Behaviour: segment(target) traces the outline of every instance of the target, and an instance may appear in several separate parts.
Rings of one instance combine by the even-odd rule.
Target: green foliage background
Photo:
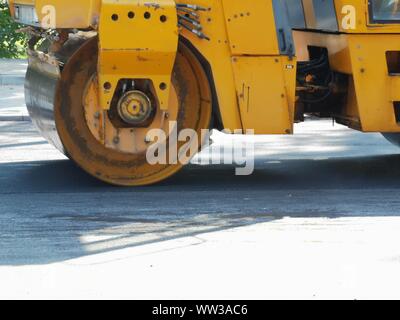
[[[25,34],[16,32],[17,29],[21,28],[21,26],[17,24],[11,19],[8,6],[6,0],[0,0],[0,58],[20,58],[25,56],[25,52],[26,38]]]

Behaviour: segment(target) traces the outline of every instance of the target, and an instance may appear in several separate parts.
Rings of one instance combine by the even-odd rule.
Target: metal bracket
[[[177,12],[174,0],[154,0],[150,2],[142,0],[133,1],[125,0],[102,0],[101,12],[99,22],[99,49],[98,74],[100,102],[103,109],[109,109],[116,88],[120,79],[148,79],[152,81],[161,110],[167,110],[171,85],[171,77],[178,46]]]

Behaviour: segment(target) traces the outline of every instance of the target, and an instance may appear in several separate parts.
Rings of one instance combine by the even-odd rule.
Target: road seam
[[[29,116],[1,116],[0,114],[0,122],[31,122],[31,120]]]

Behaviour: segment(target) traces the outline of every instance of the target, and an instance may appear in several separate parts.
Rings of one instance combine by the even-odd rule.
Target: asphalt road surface
[[[29,122],[0,122],[0,297],[49,298],[343,298],[400,298],[400,149],[389,144],[379,134],[362,134],[326,121],[310,121],[297,126],[295,136],[267,136],[234,139],[254,139],[256,146],[256,167],[252,176],[235,176],[235,165],[198,165],[200,160],[210,156],[206,153],[198,157],[178,175],[156,186],[135,188],[118,188],[101,183],[84,173],[45,142]],[[213,149],[229,143],[234,138],[215,133]]]

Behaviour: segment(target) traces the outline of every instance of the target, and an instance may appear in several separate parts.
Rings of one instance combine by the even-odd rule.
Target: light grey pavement
[[[3,75],[18,75],[24,77],[26,72],[27,66],[27,60],[21,59],[5,59],[1,58],[0,61],[0,74]]]
[[[24,85],[24,79],[27,67],[27,60],[9,59],[0,59],[0,86],[9,85]]]
[[[29,121],[28,111],[25,106],[24,91],[24,80],[27,67],[27,60],[5,59],[0,59],[0,121]]]
[[[190,165],[176,176],[156,186],[128,189],[108,186],[88,176],[57,152],[38,136],[29,122],[0,122],[0,297],[51,298],[261,298],[400,298],[400,150],[386,142],[380,135],[358,133],[339,126],[332,127],[330,121],[312,121],[296,126],[296,136],[269,136],[234,138],[239,139],[256,139],[256,171],[251,177],[234,176],[234,167],[229,165]],[[231,143],[232,137],[216,133],[214,148]],[[206,153],[196,159],[209,157]]]
[[[24,92],[24,87],[20,85],[18,86],[0,86],[0,121],[30,121],[27,109],[25,105]]]

